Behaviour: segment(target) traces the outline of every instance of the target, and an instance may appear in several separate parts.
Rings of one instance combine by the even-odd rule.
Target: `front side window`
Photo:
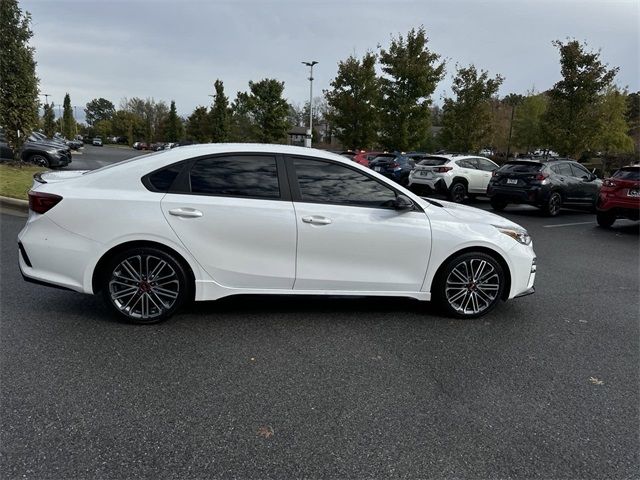
[[[577,164],[570,164],[571,168],[573,172],[573,176],[576,177],[581,178],[585,176],[589,177],[590,173],[583,167]]]
[[[372,178],[354,169],[338,164],[325,161],[295,158],[293,162],[303,202],[333,204],[377,208],[391,208],[396,198],[395,191]]]
[[[190,173],[191,192],[196,194],[274,199],[280,198],[276,159],[270,156],[237,155],[235,156],[215,157],[198,160],[193,166]]]
[[[477,159],[478,165],[480,170],[492,172],[498,168],[494,163],[486,159],[479,158]]]

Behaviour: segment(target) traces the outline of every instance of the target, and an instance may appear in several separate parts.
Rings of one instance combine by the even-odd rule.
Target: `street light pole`
[[[48,97],[52,95],[49,94],[43,93],[39,95],[44,96],[45,96],[45,103],[48,104]]]
[[[313,66],[320,62],[314,61],[309,62],[300,62],[310,67],[310,74],[309,78],[310,84],[309,117],[309,127],[305,141],[305,146],[310,148],[312,145],[312,138],[313,132],[312,128],[313,118]]]

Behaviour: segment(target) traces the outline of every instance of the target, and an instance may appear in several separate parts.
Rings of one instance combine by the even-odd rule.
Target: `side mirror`
[[[401,194],[398,194],[394,203],[393,204],[394,209],[398,211],[405,211],[412,210],[414,207],[413,201],[405,195]]]

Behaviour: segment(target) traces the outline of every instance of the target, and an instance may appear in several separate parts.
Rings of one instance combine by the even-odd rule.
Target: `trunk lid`
[[[32,188],[34,188],[45,183],[49,184],[53,183],[57,183],[74,178],[82,176],[88,170],[72,170],[68,171],[67,170],[63,171],[46,171],[37,173],[33,175],[34,181]]]

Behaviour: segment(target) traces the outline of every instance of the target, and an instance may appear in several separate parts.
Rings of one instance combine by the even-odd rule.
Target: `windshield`
[[[628,168],[623,168],[614,173],[612,177],[623,180],[629,180],[636,181],[640,180],[640,167],[626,167]]]

